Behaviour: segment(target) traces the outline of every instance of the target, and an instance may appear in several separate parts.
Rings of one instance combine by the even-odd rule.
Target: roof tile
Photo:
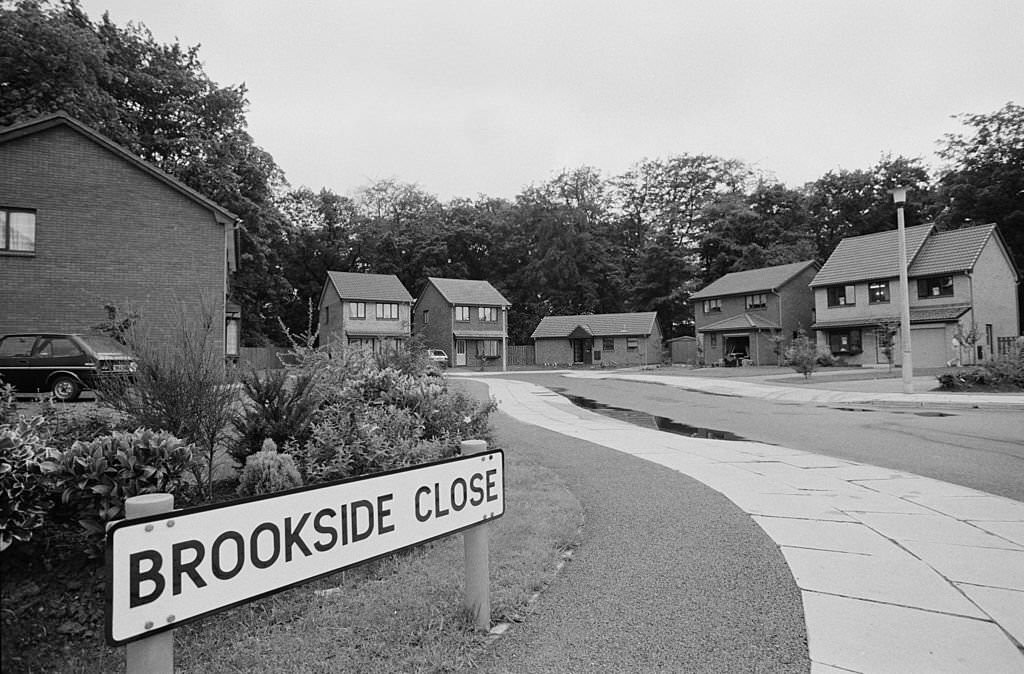
[[[532,334],[531,338],[567,338],[577,327],[582,326],[594,336],[598,337],[611,336],[644,335],[652,334],[657,316],[656,312],[635,312],[631,313],[599,314],[557,316],[545,316]]]
[[[388,274],[377,274],[329,271],[328,276],[340,298],[348,300],[378,301],[391,302],[405,302],[412,303],[413,299],[396,275]]]
[[[718,279],[699,291],[691,295],[691,299],[698,299],[773,290],[778,288],[810,266],[817,264],[812,259],[788,264],[730,273]]]

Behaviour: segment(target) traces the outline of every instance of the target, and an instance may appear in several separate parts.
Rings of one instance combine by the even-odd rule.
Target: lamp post
[[[902,351],[902,358],[901,362],[903,389],[904,393],[913,393],[913,370],[912,363],[910,317],[908,272],[907,267],[907,256],[904,217],[904,206],[906,202],[907,188],[897,187],[891,191],[897,210],[899,262],[899,273],[901,300],[900,338]]]

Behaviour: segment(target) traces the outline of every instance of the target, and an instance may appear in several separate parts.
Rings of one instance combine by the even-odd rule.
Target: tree
[[[939,218],[940,223],[952,229],[973,224],[997,223],[1012,252],[1018,267],[1024,269],[1024,107],[1010,102],[1001,109],[989,114],[961,114],[956,117],[971,129],[971,134],[946,134],[945,145],[938,153],[950,163],[938,180],[940,200],[945,207]]]
[[[251,345],[281,338],[275,310],[293,293],[282,274],[279,252],[283,247],[282,220],[273,203],[274,190],[283,185],[283,177],[272,157],[254,143],[246,130],[245,86],[220,87],[204,73],[197,48],[158,44],[143,24],[118,27],[106,15],[95,25],[73,0],[58,3],[22,0],[0,10],[0,69],[5,75],[0,91],[0,126],[63,110],[114,140],[240,217],[240,269],[232,280],[234,298],[242,307],[243,342]]]
[[[934,196],[931,189],[927,170],[918,158],[891,157],[885,154],[876,165],[866,170],[846,170],[830,171],[816,181],[805,186],[805,202],[808,215],[814,229],[817,259],[822,262],[829,256],[841,239],[895,228],[894,208],[889,190],[900,185],[909,189],[906,211],[908,222],[917,223],[930,220],[934,214]]]

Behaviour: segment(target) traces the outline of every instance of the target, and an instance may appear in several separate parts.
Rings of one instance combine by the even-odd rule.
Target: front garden
[[[110,385],[97,392],[97,404],[44,404],[28,410],[5,388],[0,423],[0,569],[3,573],[3,671],[106,671],[123,667],[123,649],[111,649],[103,643],[103,537],[107,524],[123,517],[125,498],[152,492],[172,493],[177,507],[203,504],[382,471],[454,456],[462,439],[488,438],[488,420],[495,403],[477,401],[432,372],[419,349],[385,355],[315,349],[295,343],[293,366],[263,373],[243,372],[229,382],[208,348],[184,332],[173,348],[133,344],[140,367],[132,387]],[[336,646],[327,657],[337,656],[336,634],[312,634],[321,622],[348,634],[346,663],[363,663],[352,672],[464,667],[484,642],[460,612],[461,545],[456,536],[344,572],[176,630],[179,669],[202,672],[214,660],[227,669],[254,667],[253,635],[295,630],[296,639]],[[508,491],[536,492],[515,515],[496,521],[492,556],[507,555],[494,574],[492,593],[495,619],[514,619],[576,534],[578,505],[553,476],[508,456]],[[292,655],[272,650],[256,658],[271,670]]]

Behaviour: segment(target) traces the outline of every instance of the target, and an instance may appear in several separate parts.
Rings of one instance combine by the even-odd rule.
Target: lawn
[[[288,671],[333,672],[456,671],[469,669],[490,640],[471,629],[461,607],[463,588],[463,546],[459,534],[200,620],[175,631],[175,669],[182,672],[273,672]],[[2,672],[115,672],[124,670],[124,648],[110,648],[103,640],[103,566],[99,561],[86,559],[73,545],[73,535],[60,544],[4,552],[1,557],[3,617]],[[556,476],[506,449],[506,515],[491,524],[490,560],[492,624],[522,620],[531,596],[551,579],[564,551],[576,545],[582,517],[580,505]]]

